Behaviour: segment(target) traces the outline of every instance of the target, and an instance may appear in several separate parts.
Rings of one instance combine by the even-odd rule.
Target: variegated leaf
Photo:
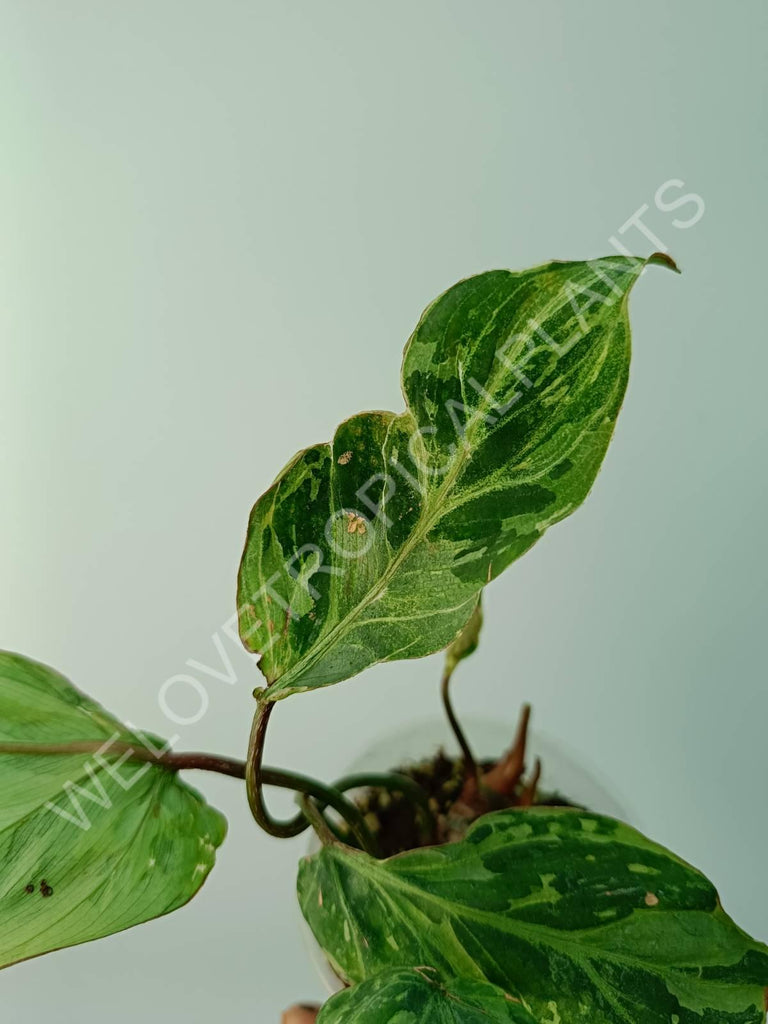
[[[538,1024],[519,1002],[497,987],[476,979],[458,978],[443,983],[436,972],[428,967],[385,971],[354,987],[343,991],[329,1000],[322,1009],[317,1024]]]
[[[204,883],[226,831],[225,819],[168,769],[125,761],[128,749],[161,748],[162,741],[132,733],[53,670],[15,654],[0,651],[0,967],[50,951],[105,936],[175,910],[190,900]],[[54,754],[9,753],[20,745],[80,745],[83,751]]]
[[[518,997],[539,1021],[579,1024],[764,1024],[768,969],[768,949],[745,935],[723,912],[713,886],[695,869],[620,822],[583,812],[547,809],[494,812],[479,819],[460,843],[413,851],[381,862],[339,844],[328,846],[301,864],[298,887],[302,911],[339,976],[357,983],[387,968],[426,963],[443,974],[485,979]]]
[[[630,360],[628,293],[648,261],[675,265],[659,254],[646,261],[617,256],[583,263],[553,263],[522,272],[492,271],[458,283],[428,307],[406,347],[402,374],[406,412],[364,412],[340,424],[331,444],[318,444],[299,453],[253,507],[239,577],[238,597],[241,638],[250,650],[263,653],[260,664],[269,685],[266,700],[341,681],[377,662],[428,655],[448,645],[469,618],[482,587],[529,549],[548,527],[570,514],[587,496],[604,457],[624,395]]]

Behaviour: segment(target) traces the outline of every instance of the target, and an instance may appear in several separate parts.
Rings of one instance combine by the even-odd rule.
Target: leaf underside
[[[535,543],[549,526],[569,515],[587,496],[606,452],[626,388],[631,352],[626,297],[647,262],[672,263],[659,255],[647,261],[617,256],[583,263],[553,263],[522,272],[491,271],[458,283],[427,308],[406,347],[402,372],[406,412],[364,412],[340,424],[331,443],[319,444],[298,453],[252,510],[238,581],[238,612],[241,637],[248,650],[261,653],[260,666],[268,682],[267,700],[341,681],[378,662],[429,655],[450,643],[471,615],[482,588]]]
[[[436,1024],[538,1024],[519,1002],[497,987],[476,979],[453,979],[444,983],[430,968],[389,969],[359,985],[338,994],[327,1002],[320,1013],[317,1024]]]
[[[227,829],[223,817],[167,769],[145,764],[123,763],[105,747],[103,757],[90,754],[37,755],[0,753],[0,967],[54,950],[111,934],[177,909],[191,899],[206,879]],[[148,742],[130,731],[54,671],[18,655],[0,652],[0,743],[59,744],[89,742],[146,746]]]
[[[327,847],[301,864],[298,885],[301,908],[317,939],[341,977],[357,983],[387,969],[425,963],[443,975],[483,979],[518,997],[538,1021],[590,1024],[764,1024],[765,989],[768,984],[768,950],[738,929],[720,907],[715,889],[699,872],[620,822],[583,812],[546,809],[496,812],[479,819],[460,843],[414,851],[381,862],[339,844]]]

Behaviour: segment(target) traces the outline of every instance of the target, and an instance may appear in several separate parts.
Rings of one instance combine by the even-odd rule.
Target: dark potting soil
[[[354,801],[364,814],[366,823],[378,842],[380,855],[386,857],[411,849],[448,841],[452,811],[464,788],[465,775],[463,758],[449,758],[441,749],[434,757],[396,768],[395,772],[408,776],[420,785],[428,796],[430,807],[437,821],[437,830],[431,834],[425,830],[422,817],[416,804],[406,795],[379,788],[362,790],[354,796]],[[558,794],[538,794],[536,805],[559,806],[570,806],[569,802]],[[488,771],[495,765],[494,760],[480,764],[482,771]],[[351,845],[358,844],[342,830],[343,838]],[[515,806],[514,797],[505,806]],[[471,817],[465,824],[471,823]]]

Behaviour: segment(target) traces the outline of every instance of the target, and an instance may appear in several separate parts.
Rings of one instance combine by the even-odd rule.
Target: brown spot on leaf
[[[659,898],[654,893],[648,892],[645,897],[645,902],[646,906],[651,907],[656,907],[659,903]]]
[[[346,514],[348,522],[347,531],[350,534],[356,534],[364,535],[367,530],[364,519],[353,512],[347,512]]]
[[[35,887],[33,883],[26,884],[25,891],[27,894],[31,894],[35,892]]]

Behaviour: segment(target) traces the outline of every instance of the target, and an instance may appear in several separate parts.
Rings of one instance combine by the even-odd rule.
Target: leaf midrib
[[[282,691],[290,690],[292,680],[315,665],[336,642],[340,633],[346,632],[353,625],[363,612],[382,592],[405,559],[419,546],[441,514],[440,502],[452,488],[463,466],[466,455],[466,444],[459,449],[462,457],[456,457],[449,473],[440,489],[434,493],[432,502],[426,501],[422,507],[422,513],[410,536],[399,550],[377,582],[366,594],[323,638],[319,639],[309,652],[269,686],[265,693],[265,700],[276,700],[288,694]],[[408,409],[403,415],[413,419],[413,413]]]

